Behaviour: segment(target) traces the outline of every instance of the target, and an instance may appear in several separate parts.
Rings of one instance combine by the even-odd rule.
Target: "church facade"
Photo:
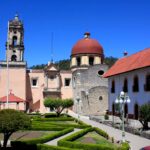
[[[108,106],[107,91],[107,79],[103,78],[102,75],[107,69],[107,65],[103,64],[104,56],[103,49],[99,43],[95,40],[90,38],[90,33],[85,33],[85,37],[74,45],[72,49],[71,58],[71,70],[60,70],[52,63],[48,63],[47,67],[43,69],[27,69],[27,64],[24,58],[24,27],[22,22],[16,14],[14,19],[9,21],[7,38],[6,47],[6,61],[0,61],[0,109],[11,108],[24,111],[33,112],[38,111],[44,113],[49,111],[43,104],[45,97],[63,98],[61,99],[72,98],[74,101],[74,111],[79,112],[83,114],[94,114],[101,113],[105,112]],[[79,106],[79,100],[81,104]]]
[[[45,97],[58,97],[64,99],[68,98],[72,98],[72,94],[71,81],[72,76],[71,71],[58,70],[53,63],[49,63],[45,69],[41,70],[27,70],[27,64],[24,60],[24,32],[23,23],[19,19],[17,15],[13,20],[9,21],[8,30],[7,40],[6,45],[6,60],[0,62],[0,109],[9,108],[17,109],[19,110],[33,112],[39,111],[40,112],[47,112],[47,110],[44,106],[43,102]]]

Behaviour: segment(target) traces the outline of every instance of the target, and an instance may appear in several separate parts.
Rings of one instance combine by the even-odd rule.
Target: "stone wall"
[[[87,115],[92,114],[100,114],[105,112],[108,106],[108,96],[107,92],[108,88],[108,83],[107,79],[98,74],[98,71],[102,70],[105,72],[108,68],[108,66],[104,64],[99,64],[101,65],[97,65],[91,66],[87,69],[77,70],[73,72],[73,97],[75,105],[74,106],[74,110],[75,112]],[[79,102],[76,100],[79,99]],[[98,100],[101,99],[102,99],[103,100]],[[101,95],[101,98],[100,97]]]

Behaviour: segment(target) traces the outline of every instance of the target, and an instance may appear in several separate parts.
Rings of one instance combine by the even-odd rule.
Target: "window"
[[[17,56],[16,55],[12,55],[11,60],[12,61],[17,61]]]
[[[13,36],[12,46],[13,44],[13,46],[17,46],[17,37],[15,36]]]
[[[77,66],[80,66],[81,64],[81,58],[79,57],[76,58],[77,62]]]
[[[104,73],[104,71],[103,70],[99,70],[98,73],[98,75],[102,76]]]
[[[111,86],[111,93],[115,93],[115,81],[113,79]]]
[[[133,80],[133,92],[138,92],[139,90],[139,85],[138,76],[135,76]]]
[[[124,82],[123,90],[124,92],[128,92],[128,81],[129,80],[125,79]]]
[[[145,91],[150,91],[150,74],[146,76],[146,82],[144,86]]]
[[[70,83],[71,79],[69,78],[65,78],[65,86],[70,86]]]
[[[91,65],[91,67],[94,63],[94,57],[89,57],[89,65]]]
[[[31,83],[32,81],[32,87],[37,87],[38,85],[38,78],[32,78]]]
[[[103,98],[101,95],[99,98],[100,101],[104,99]]]
[[[56,77],[54,75],[50,75],[50,79],[52,80]]]
[[[139,106],[136,102],[134,105],[134,119],[138,120],[139,116]]]

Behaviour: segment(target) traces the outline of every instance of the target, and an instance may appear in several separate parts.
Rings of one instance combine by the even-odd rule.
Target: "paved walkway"
[[[50,145],[52,145],[57,146],[57,142],[62,139],[76,132],[82,130],[80,129],[76,129],[75,127],[74,131],[71,132],[60,137],[45,143],[45,144]]]
[[[122,133],[121,130],[117,129],[114,128],[100,123],[96,122],[92,120],[89,120],[89,117],[84,116],[80,116],[80,120],[82,120],[82,121],[95,127],[97,127],[105,131],[112,137],[114,137],[115,140],[120,140],[123,138],[121,137]],[[137,150],[141,149],[141,148],[146,146],[150,146],[150,140],[149,140],[145,138],[143,138],[139,136],[135,135],[125,132],[127,141],[129,141],[130,147],[131,145],[131,150]],[[72,111],[69,111],[69,115],[70,115],[76,118],[79,116]]]

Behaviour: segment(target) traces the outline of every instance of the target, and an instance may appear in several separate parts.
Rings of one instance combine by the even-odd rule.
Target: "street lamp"
[[[129,96],[126,95],[125,92],[121,91],[119,96],[116,98],[115,103],[117,103],[121,104],[122,116],[122,142],[125,142],[125,135],[124,122],[124,104],[126,103],[130,103],[130,99]]]

